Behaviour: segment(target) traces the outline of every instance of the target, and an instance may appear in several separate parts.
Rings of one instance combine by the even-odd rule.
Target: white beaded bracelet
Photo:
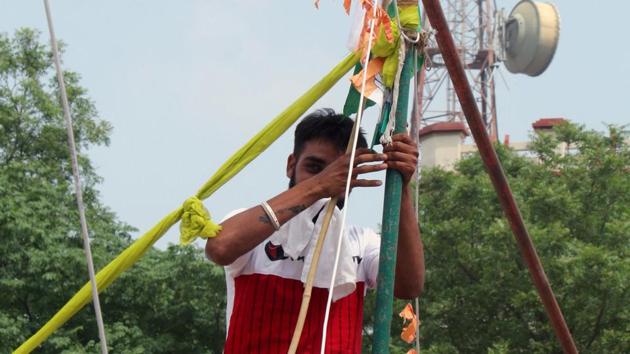
[[[264,201],[260,204],[263,209],[270,220],[272,224],[276,231],[280,229],[280,224],[273,210],[266,201]]]

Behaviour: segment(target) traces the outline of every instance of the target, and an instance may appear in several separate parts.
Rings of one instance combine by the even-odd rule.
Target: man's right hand
[[[340,196],[344,194],[349,169],[350,159],[350,152],[339,157],[331,163],[321,172],[310,178],[310,182],[320,191],[322,197],[329,197]],[[382,181],[377,179],[360,179],[359,176],[363,174],[385,170],[387,169],[386,159],[388,155],[376,153],[373,150],[365,148],[356,149],[351,187],[377,187],[382,185]]]
[[[298,183],[293,187],[266,201],[275,213],[281,225],[318,200],[327,197],[342,196],[345,190],[350,158],[350,154],[343,154],[331,162],[320,172]],[[224,265],[231,264],[239,257],[254,248],[275,231],[266,214],[260,206],[256,205],[222,222],[223,229],[219,237],[209,238],[206,243],[206,255],[217,264]],[[383,183],[379,180],[359,178],[362,174],[384,170],[388,167],[384,162],[388,156],[384,154],[380,154],[368,149],[358,149],[355,158],[351,187],[376,187]]]

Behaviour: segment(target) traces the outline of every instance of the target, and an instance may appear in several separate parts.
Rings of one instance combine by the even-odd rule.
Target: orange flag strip
[[[374,58],[367,63],[367,68],[365,68],[355,75],[351,77],[351,81],[353,85],[357,91],[361,92],[361,87],[363,74],[363,70],[367,70],[367,80],[365,84],[366,86],[364,92],[365,96],[370,96],[372,92],[377,89],[375,81],[376,76],[382,69],[384,62],[384,58]]]
[[[417,327],[419,322],[412,307],[409,302],[405,307],[399,314],[400,317],[403,318],[403,325],[409,321],[409,323],[405,326],[403,328],[401,335],[402,340],[408,343],[412,343],[415,339]]]
[[[344,0],[344,7],[346,14],[349,14],[350,13],[351,1],[352,0]]]

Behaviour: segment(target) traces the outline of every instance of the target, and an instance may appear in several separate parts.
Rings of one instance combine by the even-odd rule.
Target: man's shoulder
[[[349,233],[361,236],[361,235],[374,236],[378,237],[378,233],[372,228],[358,225],[349,225],[348,228]]]
[[[363,252],[376,248],[376,249],[380,248],[380,235],[373,229],[368,227],[353,225],[348,226],[348,230],[347,234],[351,241],[359,245]]]

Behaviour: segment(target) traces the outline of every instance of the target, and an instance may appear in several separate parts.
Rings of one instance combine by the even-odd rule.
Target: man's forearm
[[[401,202],[398,246],[397,251],[397,260],[394,292],[396,297],[401,298],[413,298],[419,296],[423,288],[424,282],[424,257],[423,246],[418,226],[417,217],[413,203],[412,192],[409,186],[403,186]]]
[[[208,239],[206,245],[206,255],[215,262],[222,265],[230,264],[239,257],[255,247],[271,235],[275,230],[273,224],[261,206],[257,205],[226,220],[220,224],[223,228],[218,237]],[[281,225],[285,223],[318,200],[322,198],[322,193],[316,187],[305,182],[277,195],[268,201],[278,220]]]

